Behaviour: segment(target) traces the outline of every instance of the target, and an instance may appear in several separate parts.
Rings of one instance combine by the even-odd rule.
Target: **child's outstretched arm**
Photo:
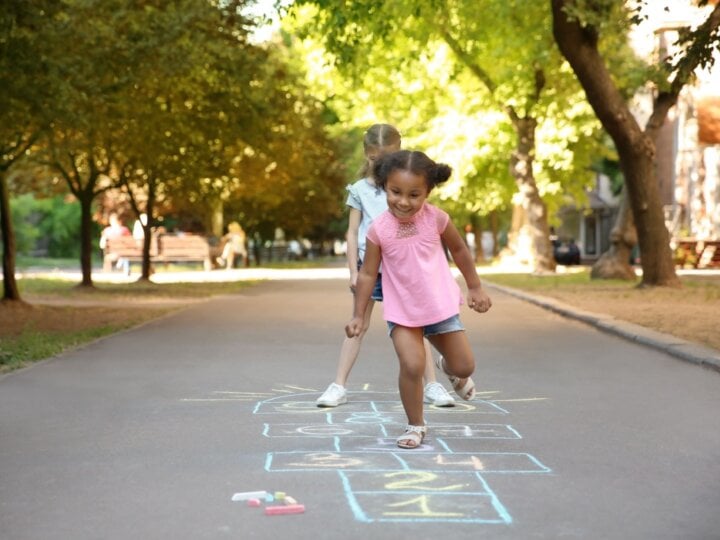
[[[347,236],[346,234],[347,248],[346,253],[348,265],[350,272],[350,287],[353,292],[355,291],[358,273],[359,242],[358,237],[360,224],[362,217],[362,212],[354,207],[350,207],[349,214]]]
[[[365,257],[361,268],[358,274],[355,297],[353,318],[345,327],[347,337],[354,337],[360,335],[362,329],[364,316],[377,278],[381,258],[379,246],[367,239]]]
[[[451,255],[453,260],[465,279],[468,291],[468,296],[467,301],[470,308],[478,312],[483,313],[489,310],[492,305],[491,299],[483,289],[470,252],[453,223],[449,219],[447,225],[441,236]]]

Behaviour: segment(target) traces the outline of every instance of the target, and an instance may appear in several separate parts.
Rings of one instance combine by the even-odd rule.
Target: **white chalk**
[[[296,505],[297,503],[297,502],[293,497],[289,496],[286,495],[284,498],[284,503],[287,505]]]
[[[266,491],[255,491],[251,492],[240,492],[233,495],[231,500],[234,502],[240,501],[244,501],[255,498],[258,499],[264,498],[268,495]]]

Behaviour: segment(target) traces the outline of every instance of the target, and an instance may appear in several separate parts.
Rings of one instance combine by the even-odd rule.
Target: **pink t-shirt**
[[[383,292],[383,308],[385,320],[407,327],[421,327],[440,322],[458,314],[462,299],[460,288],[452,275],[441,241],[441,235],[448,223],[449,217],[447,213],[425,202],[420,211],[407,222],[400,222],[388,210],[376,217],[366,237],[380,247],[383,272],[382,282]]]

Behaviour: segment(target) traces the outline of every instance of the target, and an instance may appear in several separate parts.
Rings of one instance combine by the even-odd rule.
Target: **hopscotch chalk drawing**
[[[365,386],[362,391],[349,391],[349,402],[341,407],[326,409],[316,407],[317,390],[288,385],[266,392],[213,391],[206,397],[184,399],[185,402],[216,404],[227,402],[254,402],[253,412],[263,423],[261,434],[266,438],[298,443],[293,451],[267,452],[263,468],[270,474],[306,473],[335,475],[355,519],[360,522],[445,522],[506,525],[514,522],[511,514],[491,488],[489,479],[498,475],[542,475],[553,471],[532,455],[523,451],[521,434],[509,423],[510,413],[501,403],[540,401],[545,398],[507,399],[490,399],[495,392],[480,392],[474,401],[459,403],[451,409],[426,406],[425,411],[429,432],[421,448],[403,451],[396,446],[395,439],[405,425],[405,414],[396,391],[374,391]],[[511,448],[515,451],[475,451],[495,443]]]
[[[270,473],[324,472],[337,475],[350,508],[356,520],[363,522],[452,522],[486,524],[511,524],[513,518],[491,488],[487,479],[493,475],[516,475],[545,474],[552,471],[528,452],[479,452],[458,450],[464,446],[476,448],[482,440],[521,441],[522,437],[506,420],[510,413],[495,402],[481,399],[459,405],[452,410],[426,407],[430,434],[422,447],[414,450],[400,450],[394,442],[405,423],[404,412],[395,392],[358,391],[350,393],[349,403],[331,411],[315,407],[316,392],[291,393],[257,401],[253,412],[264,420],[263,436],[270,438],[291,438],[298,441],[299,450],[266,453],[265,470]],[[473,422],[459,424],[454,420],[472,415]]]

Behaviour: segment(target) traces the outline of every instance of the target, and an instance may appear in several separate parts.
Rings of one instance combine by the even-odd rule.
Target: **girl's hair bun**
[[[450,166],[446,164],[442,163],[437,163],[435,169],[434,177],[433,181],[433,185],[437,185],[442,183],[448,180],[452,174],[452,170]]]

